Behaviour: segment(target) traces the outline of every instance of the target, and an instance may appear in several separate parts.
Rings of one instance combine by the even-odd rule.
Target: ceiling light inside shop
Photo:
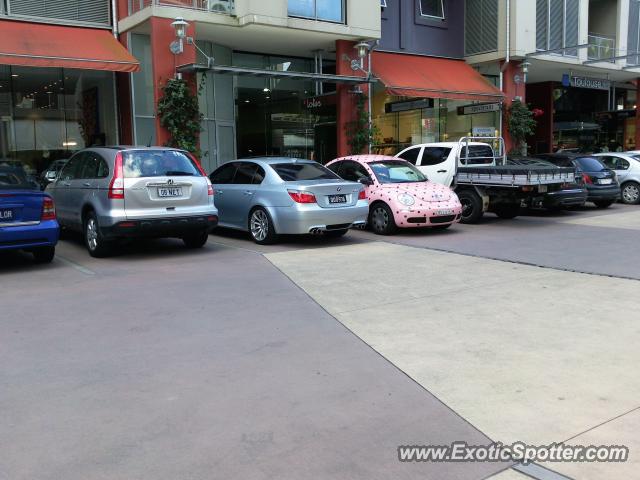
[[[16,78],[20,76],[17,74],[14,74],[10,75],[14,78]]]
[[[248,99],[243,102],[245,103],[250,103],[250,99],[249,101]]]
[[[263,92],[270,92],[270,89],[266,87],[263,89]]]
[[[63,142],[62,145],[66,147],[71,146],[76,146],[78,145],[76,141],[66,141],[68,142]]]

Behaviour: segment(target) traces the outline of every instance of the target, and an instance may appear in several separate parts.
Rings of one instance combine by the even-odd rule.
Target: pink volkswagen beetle
[[[365,192],[370,205],[368,223],[375,233],[385,235],[393,234],[398,227],[428,227],[443,230],[460,221],[462,207],[458,197],[449,187],[429,181],[422,172],[408,162],[394,157],[379,155],[355,155],[339,158],[325,165],[345,180],[356,181],[365,185]]]

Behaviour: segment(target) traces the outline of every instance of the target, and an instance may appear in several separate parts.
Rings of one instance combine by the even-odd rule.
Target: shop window
[[[344,7],[344,0],[288,0],[288,15],[294,17],[298,17],[331,22],[344,23],[345,16]]]
[[[444,5],[444,0],[419,0],[420,12],[421,16],[426,17],[431,17],[445,20],[443,19],[445,18]]]

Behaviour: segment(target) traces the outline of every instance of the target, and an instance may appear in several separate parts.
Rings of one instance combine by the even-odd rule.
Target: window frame
[[[439,20],[443,21],[446,20],[445,1],[443,0],[435,0],[440,2],[441,12],[442,10],[442,16],[439,16],[431,15],[423,13],[422,2],[422,0],[417,0],[418,6],[418,14],[419,12],[421,18],[423,18],[435,20]]]
[[[294,15],[289,12],[289,2],[292,0],[287,0],[287,16],[290,18],[296,18],[310,20],[319,21],[341,25],[347,25],[347,0],[340,0],[341,4],[341,20],[339,21],[328,19],[318,17],[318,7],[317,9],[318,0],[313,0],[313,6],[314,16]]]

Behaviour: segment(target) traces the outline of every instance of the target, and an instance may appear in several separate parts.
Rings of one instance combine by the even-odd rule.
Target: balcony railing
[[[145,8],[152,6],[160,6],[186,8],[196,10],[229,15],[235,15],[235,7],[234,0],[130,0],[130,14],[135,13]]]
[[[611,59],[616,56],[615,38],[601,35],[589,34],[588,37],[588,60],[616,61]]]

